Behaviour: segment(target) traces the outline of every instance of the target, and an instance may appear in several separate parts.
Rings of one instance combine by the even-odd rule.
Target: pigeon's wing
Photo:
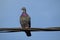
[[[31,26],[31,18],[29,16],[29,22],[28,23],[30,28]]]

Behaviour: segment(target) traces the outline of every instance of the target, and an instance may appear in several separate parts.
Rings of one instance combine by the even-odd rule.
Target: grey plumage
[[[22,28],[27,29],[31,27],[31,20],[30,16],[26,13],[26,8],[24,6],[22,9],[23,11],[20,17],[20,23],[22,27]],[[27,36],[31,36],[31,35],[30,31],[28,31],[26,30],[25,32]]]

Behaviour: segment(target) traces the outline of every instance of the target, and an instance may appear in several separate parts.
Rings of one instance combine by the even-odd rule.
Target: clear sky
[[[55,26],[60,26],[60,0],[0,0],[0,28],[8,28],[6,27],[11,28],[17,28],[15,27],[19,28],[20,26],[19,20],[19,16],[20,16],[22,12],[21,9],[24,5],[25,6],[27,10],[27,12],[31,17],[31,25],[32,27],[36,27],[40,28],[41,26],[41,28],[50,27],[55,27],[53,26],[57,27]],[[25,33],[23,32],[17,32],[13,33],[0,33],[0,40],[60,40],[60,32],[32,32],[31,31],[32,35],[31,37],[27,37]]]

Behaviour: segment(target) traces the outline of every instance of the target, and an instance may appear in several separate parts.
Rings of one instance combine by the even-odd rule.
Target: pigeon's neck
[[[22,12],[22,16],[28,16],[26,12]]]

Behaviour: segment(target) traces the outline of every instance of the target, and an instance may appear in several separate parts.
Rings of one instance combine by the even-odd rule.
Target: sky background
[[[52,27],[56,27],[60,26],[60,0],[0,0],[0,28],[17,28],[15,27],[19,28],[20,26],[19,20],[19,16],[20,16],[22,12],[21,9],[23,6],[26,7],[28,15],[29,14],[31,18],[31,25],[32,27],[41,28]],[[7,33],[0,33],[0,40],[60,40],[60,32],[58,31],[59,32],[54,31],[56,32],[31,32],[32,36],[31,37],[27,37],[25,33],[23,32]]]

